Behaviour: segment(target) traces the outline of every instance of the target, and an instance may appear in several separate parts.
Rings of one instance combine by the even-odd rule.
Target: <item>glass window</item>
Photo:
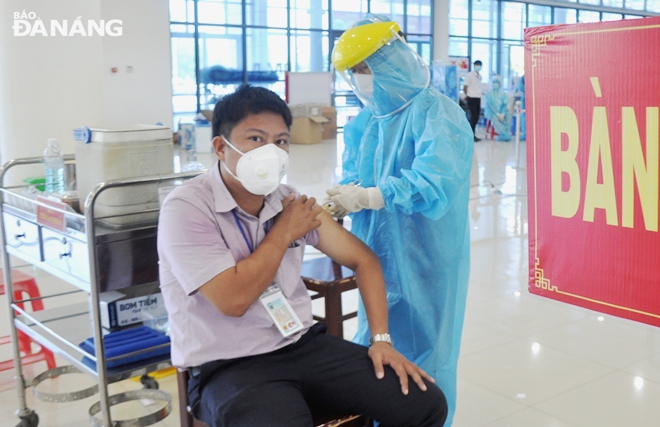
[[[510,44],[506,43],[502,45],[501,56],[501,71],[500,73],[503,79],[503,85],[509,92],[515,92],[516,88],[512,85],[518,81],[519,77],[524,74],[524,46],[521,44]]]
[[[408,44],[424,59],[426,63],[430,65],[432,60],[431,43],[431,36],[409,36],[407,39]]]
[[[625,8],[628,9],[640,10],[644,10],[645,4],[645,0],[625,0]]]
[[[177,95],[190,94],[196,94],[196,75],[195,64],[194,37],[188,37],[184,38],[178,37],[172,37],[171,41],[172,57],[172,74],[173,94]]]
[[[268,17],[269,8],[268,7],[270,0],[258,0],[256,1],[247,1],[245,11],[245,24],[252,26],[267,26],[269,22]],[[287,23],[285,18],[284,22],[279,22],[279,27],[286,27]]]
[[[172,99],[173,112],[175,117],[173,121],[177,122],[184,116],[192,118],[196,115],[197,109],[197,98],[195,94],[191,95],[174,95]],[[205,109],[203,106],[201,109]]]
[[[624,17],[624,19],[640,19],[645,17],[637,15],[632,15],[626,14]]]
[[[194,34],[194,25],[174,24],[170,25],[170,29],[172,36],[178,36],[185,35],[186,33],[190,34]]]
[[[318,72],[329,71],[328,56],[329,58],[328,45],[328,33],[319,31],[301,31],[293,31],[291,35],[291,71],[298,72]]]
[[[512,2],[502,2],[502,39],[523,40],[523,30],[526,25],[526,15],[525,4]]]
[[[194,22],[194,0],[170,0],[169,8],[170,10],[170,20],[173,22]]]
[[[497,63],[496,49],[497,45],[496,41],[490,40],[473,39],[472,41],[471,58],[470,60],[472,64],[475,60],[482,60],[482,77],[483,75],[482,83],[486,83],[490,81],[491,75],[497,73],[496,67]]]
[[[596,11],[580,10],[578,10],[578,22],[582,23],[599,22],[600,20],[600,13]]]
[[[211,26],[199,26],[199,34],[200,104],[202,109],[212,109],[216,102],[224,95],[233,91],[236,87],[244,82],[242,30],[238,28]]]
[[[198,19],[199,23],[218,24],[242,24],[242,0],[197,0],[198,14]]]
[[[450,0],[449,11],[449,35],[460,36],[468,36],[468,0]]]
[[[404,0],[370,0],[370,12],[376,14],[380,14],[388,16],[390,19],[399,23],[403,30],[405,31],[403,27],[404,23]]]
[[[623,6],[623,0],[602,0],[602,5],[604,6],[611,7],[622,8]]]
[[[570,24],[577,23],[577,11],[574,9],[570,9],[554,7],[554,24]]]
[[[331,36],[334,41],[350,26],[369,12],[385,15],[399,23],[408,35],[408,42],[429,63],[432,57],[432,42],[433,0],[168,0],[170,9],[173,88],[173,106],[176,119],[192,119],[198,108],[211,109],[220,98],[244,83],[266,87],[283,96],[285,91],[284,77],[287,71],[308,72],[324,72],[330,69]],[[343,102],[352,109],[359,108],[359,100],[349,91],[344,91],[336,102]],[[467,51],[467,39],[463,39],[460,50]],[[465,22],[467,22],[467,0],[456,0],[465,2]],[[498,0],[484,0],[490,3]]]
[[[269,27],[274,27],[287,28],[287,12],[288,14],[287,4],[286,0],[269,0],[267,4],[266,13],[266,22]],[[296,7],[294,2],[292,2],[291,5],[292,10]]]
[[[647,11],[656,12],[660,12],[660,0],[647,0],[646,5],[646,9]]]
[[[448,55],[452,57],[468,57],[468,38],[450,37],[449,40]]]
[[[287,38],[287,34],[286,30],[273,29],[260,29],[248,28],[246,33],[247,59],[247,82],[253,85],[265,87],[277,93],[282,97],[285,95],[284,80],[284,71],[280,64],[287,64],[288,57]]]
[[[601,4],[601,0],[579,0],[579,3],[584,4],[595,5],[599,5]]]
[[[433,33],[431,11],[431,0],[408,0],[407,5],[407,25],[406,32],[410,34],[429,34]]]
[[[498,14],[497,1],[493,0],[482,0],[479,2],[472,2],[472,36],[477,37],[494,38],[498,36],[497,32]]]
[[[328,22],[329,17],[328,12],[328,0],[291,0],[291,28],[310,29],[329,29]],[[271,19],[271,12],[269,11],[269,26],[274,26],[270,22],[275,22],[275,19]],[[286,26],[286,17],[284,17],[284,21],[280,20],[280,26]],[[283,1],[283,11],[286,7],[286,0]]]
[[[603,12],[602,15],[601,20],[604,21],[614,21],[623,19],[623,15],[622,14],[614,13],[609,13]]]
[[[332,28],[336,30],[346,30],[355,22],[366,14],[368,10],[367,0],[332,0],[332,7],[331,15],[332,23]]]
[[[552,24],[552,11],[551,7],[532,4],[529,4],[528,13],[528,27],[534,27],[539,26],[548,25]]]

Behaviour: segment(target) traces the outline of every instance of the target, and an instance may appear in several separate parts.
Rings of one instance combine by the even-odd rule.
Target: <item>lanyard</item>
[[[238,217],[238,216],[235,211],[236,210],[231,211],[240,230],[243,237],[250,251],[250,253],[254,253],[254,249],[241,222]],[[269,230],[269,221],[264,224],[265,233],[267,234]]]

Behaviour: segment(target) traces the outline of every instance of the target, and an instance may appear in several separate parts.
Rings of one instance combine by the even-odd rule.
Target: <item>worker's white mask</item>
[[[373,98],[374,86],[374,80],[372,74],[364,74],[356,73],[352,75],[352,76],[355,81],[356,86],[358,91],[367,98],[369,99]]]
[[[251,193],[257,195],[267,195],[273,192],[278,186],[281,180],[287,172],[288,168],[288,153],[274,144],[268,143],[262,146],[244,153],[239,150],[228,140],[223,135],[222,137],[226,144],[241,155],[236,166],[236,175],[225,165],[225,169],[236,179],[241,182],[245,189]]]

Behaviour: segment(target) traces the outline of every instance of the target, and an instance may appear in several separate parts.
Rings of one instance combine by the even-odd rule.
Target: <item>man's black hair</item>
[[[476,60],[475,62],[474,60],[474,65],[482,65],[482,61],[478,60]]]
[[[275,93],[265,88],[246,85],[241,85],[234,93],[224,96],[221,100],[216,103],[213,114],[212,129],[213,137],[223,135],[228,138],[235,125],[251,114],[257,114],[265,112],[270,112],[281,115],[287,127],[290,128],[292,123],[292,116],[290,110],[285,102]]]

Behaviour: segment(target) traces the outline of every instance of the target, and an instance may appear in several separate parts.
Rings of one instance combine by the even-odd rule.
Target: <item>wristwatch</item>
[[[380,334],[376,334],[372,336],[369,340],[370,345],[372,345],[375,343],[380,342],[384,342],[389,344],[393,346],[393,343],[391,337],[389,333],[384,333]]]

